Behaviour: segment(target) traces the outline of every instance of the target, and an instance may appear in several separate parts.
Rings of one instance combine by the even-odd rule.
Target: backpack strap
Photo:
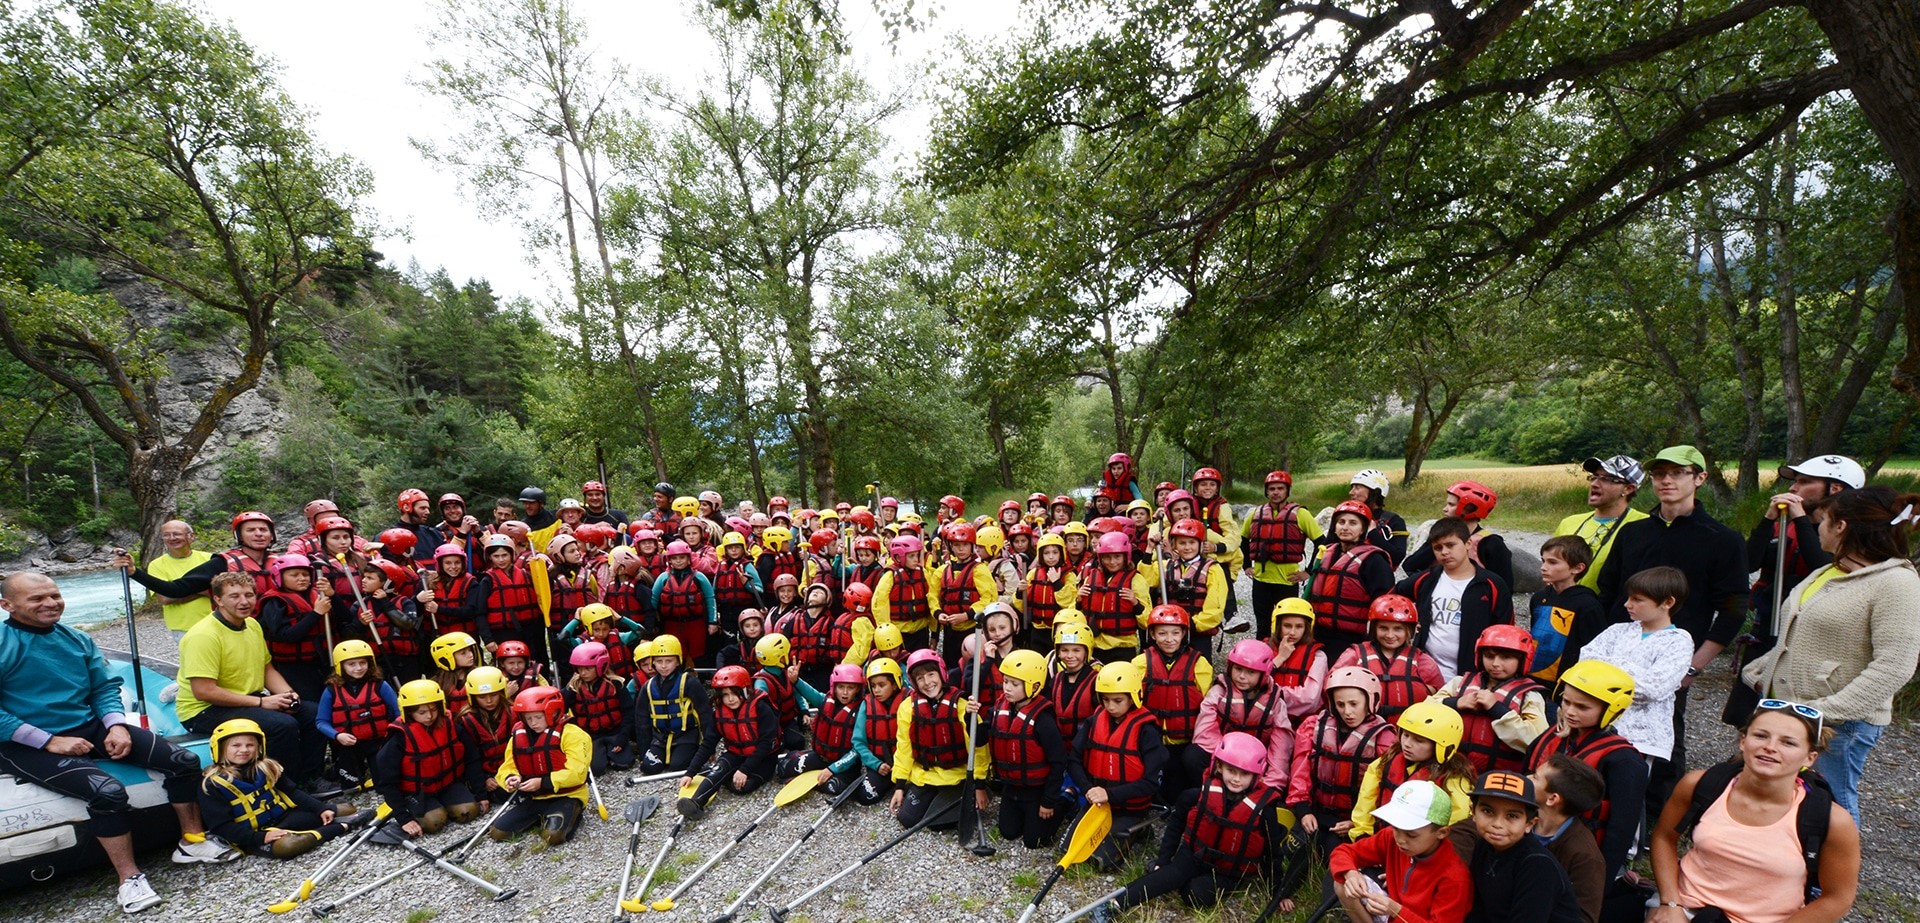
[[[1834,800],[1829,785],[1817,772],[1810,770],[1800,775],[1799,782],[1805,792],[1796,817],[1796,834],[1801,845],[1807,876],[1806,901],[1810,903],[1820,895],[1818,871],[1821,850],[1828,833]],[[1723,796],[1743,767],[1737,759],[1707,767],[1698,781],[1686,811],[1675,829],[1682,836],[1689,836],[1707,809]]]

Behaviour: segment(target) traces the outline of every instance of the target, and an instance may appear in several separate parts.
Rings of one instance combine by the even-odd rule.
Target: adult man
[[[639,521],[652,523],[657,526],[673,523],[679,518],[671,509],[672,502],[677,495],[674,487],[671,483],[662,481],[655,484],[651,496],[653,506],[639,516]]]
[[[1629,576],[1651,567],[1667,565],[1679,569],[1687,577],[1688,591],[1684,603],[1673,610],[1673,623],[1691,634],[1695,650],[1685,682],[1676,699],[1674,714],[1674,747],[1669,761],[1655,759],[1647,793],[1647,804],[1664,804],[1679,776],[1685,772],[1685,714],[1691,681],[1734,639],[1746,617],[1747,569],[1744,543],[1736,532],[1711,517],[1696,499],[1696,492],[1706,479],[1704,454],[1690,444],[1663,448],[1645,467],[1659,503],[1647,518],[1620,526],[1596,589],[1613,623],[1627,621],[1625,584]]]
[[[456,493],[446,493],[439,498],[438,504],[443,521],[437,528],[444,537],[443,541],[457,544],[465,548],[470,560],[478,560],[482,532],[478,519],[468,514],[464,498]]]
[[[1290,501],[1291,479],[1289,471],[1276,470],[1265,475],[1264,486],[1267,502],[1249,512],[1244,524],[1240,546],[1246,557],[1245,573],[1252,579],[1252,613],[1256,638],[1266,639],[1274,632],[1274,607],[1283,599],[1296,597],[1307,574],[1300,566],[1306,558],[1308,541],[1319,542],[1325,532],[1303,506]]]
[[[519,500],[524,513],[519,519],[526,523],[530,531],[537,532],[552,526],[557,520],[556,513],[546,508],[547,494],[542,488],[528,486],[519,495]]]
[[[1562,520],[1553,535],[1574,535],[1588,543],[1592,556],[1592,563],[1578,582],[1597,591],[1602,567],[1611,551],[1620,527],[1627,523],[1647,518],[1648,513],[1632,508],[1631,501],[1644,480],[1644,471],[1637,461],[1625,455],[1617,455],[1604,459],[1589,457],[1582,466],[1588,474],[1589,486],[1587,501],[1591,511],[1586,514],[1573,514]]]
[[[624,511],[610,508],[608,502],[608,493],[603,481],[591,480],[580,485],[584,509],[583,523],[598,523],[614,526],[623,543],[628,531],[629,517]]]
[[[433,506],[425,492],[417,488],[407,488],[395,498],[400,518],[394,527],[414,533],[416,541],[410,557],[416,562],[431,562],[434,548],[448,539],[430,523],[433,512]]]
[[[198,622],[181,641],[177,714],[188,729],[205,735],[230,718],[249,718],[265,731],[267,751],[283,764],[290,778],[298,783],[311,780],[320,770],[326,743],[315,727],[316,703],[303,701],[271,663],[263,631],[254,617],[257,601],[251,582],[234,575],[216,575],[212,584],[213,617]]]
[[[497,532],[501,526],[510,521],[517,521],[517,508],[514,500],[506,497],[500,497],[494,501],[491,521],[488,528]]]
[[[53,579],[29,571],[0,581],[0,607],[9,616],[0,630],[0,771],[87,803],[89,832],[96,837],[120,879],[119,900],[124,911],[137,912],[161,902],[134,861],[130,819],[131,807],[125,786],[95,763],[101,757],[159,771],[183,835],[172,856],[176,863],[224,862],[239,858],[241,853],[207,838],[197,806],[201,764],[195,755],[146,730],[129,723],[120,699],[121,680],[108,671],[106,661],[88,634],[60,624],[65,602]],[[235,574],[227,579],[250,589],[248,579]]]
[[[148,562],[147,572],[162,580],[175,580],[210,560],[213,554],[193,547],[194,531],[191,525],[181,520],[170,520],[162,524],[160,534],[166,553]],[[211,611],[211,604],[204,592],[183,597],[174,597],[156,594],[163,604],[163,618],[168,629],[177,644],[188,629]]]
[[[236,547],[216,555],[173,579],[162,579],[136,569],[136,564],[124,549],[116,549],[112,562],[114,567],[125,570],[136,583],[161,596],[181,599],[208,592],[216,575],[228,572],[242,573],[252,578],[256,595],[263,595],[271,588],[266,564],[272,556],[268,550],[275,539],[274,521],[265,514],[257,511],[242,511],[231,520]],[[353,557],[362,559],[357,549]]]

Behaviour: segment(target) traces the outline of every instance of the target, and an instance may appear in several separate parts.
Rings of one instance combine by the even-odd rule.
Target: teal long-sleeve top
[[[121,680],[109,671],[104,657],[88,634],[58,623],[42,631],[8,619],[0,629],[0,738],[41,750],[54,735],[78,728],[96,719],[109,727],[126,722],[120,695]]]
[[[693,571],[693,575],[702,593],[706,614],[707,624],[719,624],[719,618],[712,583],[708,576],[697,571]],[[658,610],[661,596],[666,582],[674,572],[670,571],[660,575],[656,580],[651,591],[651,600],[654,610]]]

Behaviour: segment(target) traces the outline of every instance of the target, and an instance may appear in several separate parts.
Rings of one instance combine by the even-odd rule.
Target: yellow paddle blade
[[[1282,830],[1290,829],[1296,824],[1297,820],[1296,815],[1290,810],[1283,807],[1275,808],[1275,813],[1277,821]]]
[[[685,798],[693,797],[698,789],[700,777],[695,775],[690,775],[681,782],[678,791],[678,797]]]
[[[540,612],[547,627],[551,627],[551,606],[552,588],[548,572],[548,566],[544,558],[536,554],[529,559],[528,566],[530,578]]]
[[[620,905],[622,910],[628,913],[644,913],[649,909],[649,905],[637,898],[629,898],[622,901]]]
[[[1112,829],[1113,822],[1111,806],[1107,804],[1091,805],[1082,815],[1075,827],[1065,853],[1057,863],[1063,869],[1087,860]]]
[[[819,772],[804,772],[784,785],[777,795],[774,803],[779,806],[785,806],[803,798],[817,786],[819,777]]]
[[[667,898],[663,898],[652,903],[652,908],[656,911],[665,912],[673,909],[676,903],[672,900]]]
[[[388,818],[392,814],[393,810],[389,804],[383,800],[375,809],[375,816],[377,820],[383,820]]]

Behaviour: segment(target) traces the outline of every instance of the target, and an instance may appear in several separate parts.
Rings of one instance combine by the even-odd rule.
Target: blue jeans
[[[1831,786],[1835,799],[1854,816],[1856,824],[1859,820],[1858,785],[1868,754],[1877,745],[1886,727],[1861,720],[1850,720],[1831,726],[1834,732],[1830,746],[1817,759],[1816,768]]]

